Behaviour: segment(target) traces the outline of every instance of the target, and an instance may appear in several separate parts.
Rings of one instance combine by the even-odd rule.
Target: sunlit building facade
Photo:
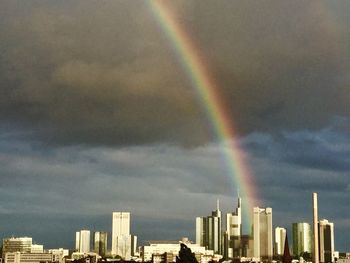
[[[287,233],[285,228],[280,227],[276,227],[275,230],[275,239],[274,254],[278,256],[279,256],[283,255],[284,251],[285,240],[286,238],[286,233]]]
[[[242,225],[241,203],[241,198],[238,198],[238,203],[235,212],[229,213],[226,216],[226,235],[224,249],[225,258],[229,258],[240,257],[241,255],[241,247]]]
[[[334,253],[334,224],[325,219],[319,221],[319,259],[321,263],[328,263],[335,262]]]
[[[259,259],[266,259],[271,260],[273,255],[273,239],[272,216],[272,208],[264,208],[254,207],[253,212],[253,252],[253,257]]]
[[[299,222],[301,223],[293,223],[292,225],[293,237],[293,255],[297,257],[301,256],[304,252],[312,254],[312,236],[311,227],[309,223],[303,222]]]
[[[212,250],[217,254],[222,254],[222,223],[221,212],[219,208],[219,201],[216,210],[212,211],[212,215],[205,217],[196,217],[196,243],[201,246],[205,247],[210,250]]]

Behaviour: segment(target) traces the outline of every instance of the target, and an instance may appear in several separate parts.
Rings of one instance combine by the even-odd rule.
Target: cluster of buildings
[[[205,263],[214,261],[227,260],[238,262],[267,262],[280,261],[286,250],[301,262],[328,263],[333,263],[337,260],[342,263],[350,263],[350,259],[341,261],[334,247],[334,224],[325,219],[318,220],[317,203],[317,196],[314,192],[313,197],[314,216],[312,225],[306,222],[293,223],[291,231],[293,247],[288,247],[287,229],[283,227],[273,227],[273,218],[272,208],[253,207],[251,233],[247,234],[242,234],[242,199],[238,198],[237,207],[223,218],[218,202],[215,210],[208,216],[196,218],[196,242],[194,243],[185,238],[179,241],[149,241],[138,248],[137,243],[137,237],[130,232],[130,212],[112,212],[112,232],[110,237],[108,231],[97,231],[92,234],[90,230],[85,229],[75,232],[75,249],[70,251],[66,249],[57,249],[45,250],[43,245],[34,244],[31,237],[7,238],[3,239],[2,254],[2,263],[88,263],[124,261],[154,262],[159,263],[176,262],[181,244],[185,244],[193,253],[198,262]],[[111,240],[111,247],[108,246],[108,240]]]
[[[238,205],[234,212],[226,214],[226,228],[223,230],[223,218],[218,204],[216,209],[209,216],[196,218],[196,243],[213,251],[224,259],[235,259],[251,261],[269,261],[281,259],[285,251],[285,247],[287,236],[287,229],[283,227],[279,227],[273,228],[273,217],[272,208],[268,208],[253,207],[252,232],[248,235],[242,235],[242,227],[241,198],[238,198]],[[292,223],[292,236],[293,244],[292,251],[288,246],[288,251],[296,258],[308,261],[315,259],[315,254],[319,258],[319,262],[326,263],[334,262],[339,256],[334,247],[334,224],[325,219],[319,220],[314,218],[314,231],[308,222]],[[313,238],[316,232],[317,239]],[[316,202],[316,212],[317,210],[317,200]]]
[[[56,249],[44,250],[44,245],[33,244],[32,237],[12,237],[3,239],[2,250],[2,261],[8,263],[32,263],[51,262],[64,263],[67,256],[68,256],[69,252],[68,250],[62,248]]]
[[[104,231],[98,231],[94,232],[93,238],[93,242],[91,242],[91,235],[90,230],[86,230],[86,229],[76,232],[75,241],[75,252],[71,254],[73,259],[80,259],[90,257],[96,258],[96,259],[109,257],[110,258],[121,258],[125,260],[129,260],[133,257],[137,256],[137,236],[130,234],[130,212],[112,212],[112,225],[111,250],[108,249],[108,232]],[[89,246],[93,243],[93,249]]]

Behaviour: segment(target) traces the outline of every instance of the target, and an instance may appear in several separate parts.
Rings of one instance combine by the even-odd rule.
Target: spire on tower
[[[217,210],[219,210],[220,202],[219,204],[219,199],[217,199]]]

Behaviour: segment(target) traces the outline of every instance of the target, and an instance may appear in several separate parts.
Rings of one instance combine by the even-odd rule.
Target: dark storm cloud
[[[189,82],[172,50],[171,44],[162,33],[146,2],[120,1],[115,2],[105,1],[62,1],[58,3],[31,1],[1,1],[0,84],[1,89],[0,114],[3,125],[15,125],[28,131],[28,136],[52,143],[133,144],[160,141],[184,142],[194,144],[207,140],[209,131],[208,124]],[[344,70],[347,66],[345,47],[348,37],[347,31],[341,32],[346,18],[334,20],[323,2],[309,3],[294,1],[290,3],[273,2],[199,1],[168,2],[204,56],[204,60],[218,84],[218,90],[225,98],[225,103],[240,132],[262,130],[274,131],[282,128],[321,127],[335,114],[344,115],[350,112],[346,103],[349,97]]]
[[[350,168],[350,141],[347,133],[337,132],[339,125],[336,126],[322,129],[322,130],[312,132],[308,130],[293,132],[284,132],[274,137],[267,134],[252,134],[245,139],[246,147],[257,156],[269,156],[268,158],[275,161],[276,163],[283,162],[292,165],[298,165],[305,168],[332,172],[347,172]],[[349,126],[349,119],[344,119],[342,126]]]

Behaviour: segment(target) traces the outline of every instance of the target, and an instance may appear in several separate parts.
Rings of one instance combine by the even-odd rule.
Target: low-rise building
[[[30,253],[12,252],[7,252],[6,254],[5,252],[4,263],[49,263],[54,262],[52,253]]]
[[[149,241],[149,244],[141,247],[140,252],[141,258],[143,262],[151,261],[156,262],[172,262],[176,261],[176,256],[178,256],[179,251],[181,242],[177,241]],[[208,262],[213,259],[214,255],[213,250],[206,250],[206,248],[197,244],[193,244],[187,241],[188,242],[184,242],[187,247],[191,249],[192,253],[194,253],[196,258],[198,262],[202,262],[203,263]]]

